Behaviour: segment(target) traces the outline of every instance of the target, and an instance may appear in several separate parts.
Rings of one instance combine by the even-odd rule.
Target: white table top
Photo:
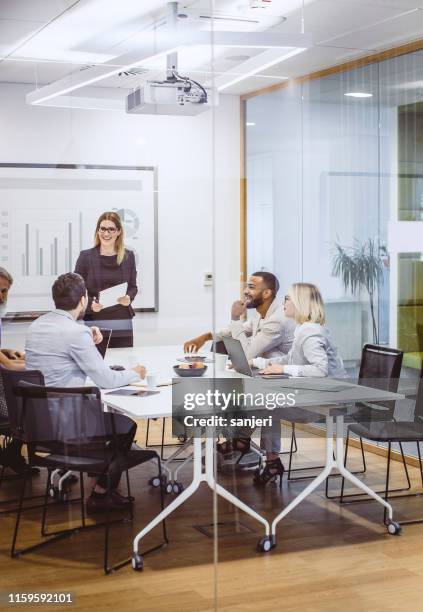
[[[140,363],[146,366],[148,371],[156,373],[159,380],[168,380],[175,376],[173,366],[177,364],[177,359],[183,356],[182,346],[166,346],[139,347],[120,349],[108,349],[106,356],[106,362],[110,365],[121,365],[128,368]],[[107,395],[107,389],[102,392],[103,401],[107,406],[135,419],[168,417],[172,416],[172,385],[157,388],[159,393],[145,397],[139,397]],[[356,385],[350,385],[348,390],[332,392],[326,391],[301,391],[297,396],[297,405],[309,409],[318,409],[320,413],[322,408],[356,401],[369,402],[403,399],[403,395],[382,391],[378,389]],[[244,378],[248,381],[252,379],[230,370],[218,373],[218,378]],[[204,377],[214,377],[214,364],[210,363]],[[260,386],[266,391],[266,381],[261,379]],[[269,390],[275,390],[275,386],[269,386]],[[139,387],[126,387],[139,390]]]
[[[172,367],[179,364],[177,359],[183,357],[183,350],[182,346],[171,345],[167,346],[137,347],[120,349],[109,349],[106,354],[105,362],[111,365],[120,365],[129,368],[137,364],[145,365],[149,372],[158,374],[158,382],[176,377]],[[156,418],[172,416],[172,386],[158,387],[159,393],[144,398],[127,396],[107,396],[107,390],[102,391],[102,399],[107,406],[135,419]],[[219,371],[219,377],[243,377],[232,370],[224,373]],[[204,377],[213,377],[214,371],[214,363],[207,363],[207,370]],[[130,387],[125,388],[140,390],[140,387]]]

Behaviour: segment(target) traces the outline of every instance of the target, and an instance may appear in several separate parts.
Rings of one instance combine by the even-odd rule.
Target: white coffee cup
[[[227,355],[223,354],[217,354],[217,352],[214,356],[215,362],[215,368],[216,372],[224,372],[226,369],[227,359]]]
[[[151,373],[147,373],[146,377],[147,383],[147,388],[150,390],[155,390],[157,386],[158,382],[158,373],[154,372],[149,372]]]

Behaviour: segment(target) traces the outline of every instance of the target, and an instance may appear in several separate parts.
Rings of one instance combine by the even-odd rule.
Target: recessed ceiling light
[[[246,126],[251,127],[256,125],[256,123],[254,122],[246,122]]]
[[[368,98],[373,96],[373,94],[372,93],[364,92],[347,92],[349,93],[344,93],[344,96],[358,98]]]

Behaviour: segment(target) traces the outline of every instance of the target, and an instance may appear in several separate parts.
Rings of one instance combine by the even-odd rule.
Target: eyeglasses
[[[99,228],[99,232],[104,233],[109,232],[107,233],[113,234],[118,231],[117,228],[113,227],[109,227],[101,226]]]

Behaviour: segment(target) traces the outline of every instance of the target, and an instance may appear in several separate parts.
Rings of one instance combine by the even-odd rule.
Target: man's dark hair
[[[56,308],[68,311],[72,310],[76,308],[81,298],[86,295],[86,288],[84,280],[81,275],[74,273],[67,273],[59,276],[54,283],[52,287],[52,296]]]
[[[273,273],[263,271],[254,272],[251,276],[258,277],[262,278],[265,288],[272,290],[273,297],[275,297],[278,292],[280,287],[279,282],[277,278]]]

